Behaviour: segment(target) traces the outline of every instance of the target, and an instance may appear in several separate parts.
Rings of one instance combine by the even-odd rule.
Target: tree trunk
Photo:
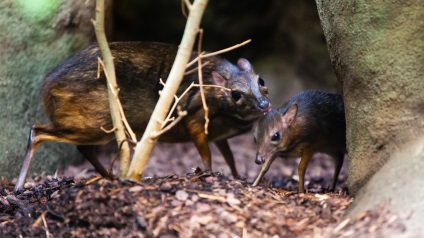
[[[341,86],[345,103],[347,126],[347,142],[349,161],[348,183],[350,194],[357,196],[350,210],[351,216],[373,206],[385,199],[391,199],[391,208],[406,216],[413,209],[414,213],[408,222],[412,228],[424,213],[424,208],[413,207],[424,194],[420,184],[423,180],[424,154],[423,143],[424,133],[424,90],[424,1],[390,1],[379,0],[370,2],[358,0],[346,1],[332,1],[316,0],[321,22],[334,69]]]
[[[48,122],[40,103],[40,88],[45,75],[56,66],[76,51],[82,49],[94,40],[94,29],[90,21],[94,16],[95,2],[82,0],[75,1],[59,0],[39,0],[35,1],[17,0],[1,0],[0,5],[0,105],[0,122],[2,126],[0,140],[0,174],[9,178],[16,177],[22,164],[31,125],[44,123]],[[31,167],[34,172],[48,171],[53,172],[57,169],[58,163],[69,163],[77,157],[71,145],[60,145],[47,143],[41,146]]]

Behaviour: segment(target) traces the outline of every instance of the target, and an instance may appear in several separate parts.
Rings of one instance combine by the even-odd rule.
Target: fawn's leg
[[[334,191],[337,183],[338,177],[342,167],[344,160],[345,153],[343,152],[339,152],[333,156],[335,165],[335,171],[333,177],[332,183],[330,189],[330,191]]]

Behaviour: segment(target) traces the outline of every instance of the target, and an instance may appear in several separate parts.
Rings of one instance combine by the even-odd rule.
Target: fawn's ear
[[[226,87],[226,79],[223,77],[218,73],[216,71],[212,71],[212,75],[214,83],[219,86]]]
[[[293,122],[295,119],[297,112],[297,108],[298,108],[296,104],[294,104],[290,106],[290,107],[285,114],[284,114],[282,119],[283,123],[283,127],[286,128],[290,126]]]

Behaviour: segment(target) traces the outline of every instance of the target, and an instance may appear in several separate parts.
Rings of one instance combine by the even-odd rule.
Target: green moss
[[[49,1],[29,1],[1,0],[0,5],[0,40],[0,84],[0,109],[0,123],[3,127],[0,139],[0,174],[9,178],[16,177],[22,164],[29,132],[31,125],[44,123],[48,122],[40,103],[40,88],[45,75],[57,65],[78,49],[89,43],[87,37],[75,33],[69,34],[65,32],[58,33],[53,27],[56,12],[61,3],[67,0]],[[75,161],[75,150],[69,145],[58,145],[54,143],[47,143],[42,145],[37,152],[31,167],[33,171],[39,172],[44,171],[54,172],[59,163]],[[30,10],[25,8],[39,4],[36,9]]]
[[[60,0],[15,0],[15,2],[20,13],[28,19],[32,21],[33,22],[41,22],[49,20],[53,17],[54,17],[58,10],[61,2]]]

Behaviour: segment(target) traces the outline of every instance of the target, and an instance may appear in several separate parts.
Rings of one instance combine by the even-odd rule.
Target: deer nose
[[[271,105],[268,99],[264,97],[261,97],[259,100],[259,108],[260,108],[262,112],[266,113],[270,111],[271,109]]]
[[[258,154],[260,153],[257,153],[255,161],[255,163],[259,165],[264,163],[265,161],[264,157],[260,155]]]

